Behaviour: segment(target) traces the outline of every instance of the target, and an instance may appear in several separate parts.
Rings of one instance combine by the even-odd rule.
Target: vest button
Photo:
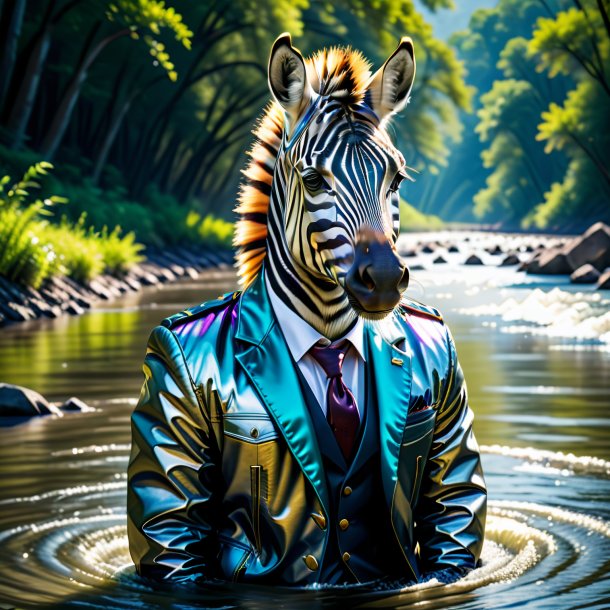
[[[315,571],[318,569],[319,565],[317,559],[312,555],[308,555],[304,557],[303,558],[306,565],[311,571]]]
[[[350,554],[348,552],[344,552],[342,556],[343,560],[343,561],[347,563],[350,559]]]
[[[344,518],[339,521],[339,526],[341,529],[342,530],[346,530],[349,526],[349,522],[348,520]]]
[[[255,427],[253,427],[250,432],[251,437],[255,439],[258,438],[259,434],[259,430]]]
[[[352,492],[352,488],[349,486],[345,486],[343,490],[343,495],[345,496],[349,496]]]

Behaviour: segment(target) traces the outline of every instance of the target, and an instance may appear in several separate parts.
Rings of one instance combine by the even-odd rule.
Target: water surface
[[[94,412],[41,418],[0,431],[0,459],[3,482],[0,493],[0,608],[56,607],[61,608],[266,608],[274,604],[285,608],[370,607],[411,607],[415,601],[425,602],[425,608],[477,609],[498,608],[563,609],[610,608],[610,443],[610,351],[602,333],[574,333],[575,324],[602,329],[609,305],[589,288],[580,291],[562,281],[552,302],[564,300],[552,318],[590,308],[563,330],[532,314],[555,286],[556,280],[533,278],[495,267],[463,267],[464,253],[445,255],[449,264],[432,266],[432,254],[412,261],[428,268],[413,272],[409,292],[414,298],[439,306],[454,335],[467,382],[489,490],[490,510],[482,567],[451,587],[428,585],[388,596],[360,588],[347,591],[222,588],[194,593],[154,589],[135,576],[127,548],[125,508],[126,467],[129,450],[129,419],[143,380],[141,369],[148,333],[163,317],[235,288],[233,271],[207,272],[198,279],[143,291],[115,302],[101,304],[83,316],[29,322],[0,330],[0,381],[28,386],[59,402],[74,394],[96,408]],[[473,236],[470,248],[482,247]]]

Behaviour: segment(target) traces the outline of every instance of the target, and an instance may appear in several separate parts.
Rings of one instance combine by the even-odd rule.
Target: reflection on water
[[[36,321],[5,329],[0,336],[0,381],[27,385],[55,401],[77,395],[96,408],[94,412],[39,419],[0,432],[0,459],[3,481],[0,491],[0,586],[0,607],[141,608],[236,607],[267,608],[274,603],[291,608],[330,608],[338,599],[346,607],[409,607],[426,599],[426,608],[605,608],[610,594],[610,530],[610,449],[608,445],[610,371],[609,352],[578,342],[548,335],[503,333],[504,319],[492,313],[473,315],[463,312],[471,308],[503,303],[510,298],[520,302],[527,296],[524,277],[509,269],[467,268],[451,264],[413,273],[412,297],[437,305],[449,321],[467,379],[491,500],[482,568],[452,586],[425,585],[389,596],[361,588],[346,590],[291,590],[257,587],[174,593],[152,588],[134,575],[127,548],[125,528],[125,475],[129,445],[129,417],[142,383],[141,367],[148,333],[165,316],[234,288],[231,272],[210,274],[169,287],[148,290],[118,303],[105,304],[81,317]]]

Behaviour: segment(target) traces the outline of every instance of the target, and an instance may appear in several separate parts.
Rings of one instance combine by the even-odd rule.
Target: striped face
[[[399,185],[406,176],[403,157],[390,141],[385,131],[379,129],[379,119],[363,104],[352,112],[332,98],[320,98],[316,112],[298,140],[277,159],[277,173],[284,176],[285,190],[280,194],[287,248],[295,262],[320,279],[341,285],[344,289],[348,273],[354,262],[357,245],[363,234],[376,233],[391,246],[396,242],[399,230]]]
[[[324,50],[305,63],[299,52],[292,47],[289,35],[282,35],[274,44],[269,63],[269,84],[275,100],[283,110],[282,135],[274,166],[267,214],[265,264],[267,277],[275,293],[308,322],[328,338],[338,338],[353,326],[359,317],[376,320],[386,317],[398,303],[408,281],[408,271],[395,250],[399,226],[399,184],[406,176],[403,156],[393,145],[385,129],[387,119],[405,105],[415,72],[413,49],[410,39],[404,38],[397,49],[380,70],[371,76],[366,60],[356,52],[337,49]]]

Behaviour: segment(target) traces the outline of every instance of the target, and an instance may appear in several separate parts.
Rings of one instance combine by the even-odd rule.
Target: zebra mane
[[[250,158],[247,166],[242,172],[245,178],[241,185],[238,197],[238,204],[234,211],[238,214],[233,242],[237,249],[236,262],[240,284],[246,287],[254,280],[262,265],[266,254],[267,220],[274,166],[281,144],[284,125],[284,111],[277,102],[271,101],[265,109],[254,130],[255,142],[247,153]],[[333,47],[321,50],[305,60],[308,79],[312,87],[318,94],[335,98],[348,106],[363,102],[371,74],[371,65],[360,52],[347,47]]]

